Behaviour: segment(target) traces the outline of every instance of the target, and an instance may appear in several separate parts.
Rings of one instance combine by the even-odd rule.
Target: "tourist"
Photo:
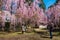
[[[48,29],[50,34],[50,38],[51,40],[53,36],[52,35],[53,23],[49,22],[47,26]]]
[[[26,31],[26,27],[25,24],[22,24],[22,34]]]

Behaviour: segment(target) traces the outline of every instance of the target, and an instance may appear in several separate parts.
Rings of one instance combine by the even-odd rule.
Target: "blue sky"
[[[47,10],[50,6],[51,6],[55,4],[57,0],[43,0],[44,3]]]

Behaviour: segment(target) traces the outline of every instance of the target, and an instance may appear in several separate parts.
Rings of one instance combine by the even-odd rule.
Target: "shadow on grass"
[[[41,36],[41,38],[49,38],[51,37],[45,36]]]
[[[49,36],[49,32],[45,33],[47,32],[35,32],[41,36],[39,37],[46,38],[51,38]],[[60,32],[56,30],[52,32],[53,34],[53,36],[58,37],[56,36],[60,36]]]
[[[5,35],[9,33],[4,32],[0,32],[0,34]]]
[[[35,32],[40,35],[41,38],[50,38],[48,33],[40,32]]]
[[[60,29],[53,29],[53,32],[60,32]]]
[[[53,32],[54,33],[53,36],[60,36],[60,29],[54,29]]]

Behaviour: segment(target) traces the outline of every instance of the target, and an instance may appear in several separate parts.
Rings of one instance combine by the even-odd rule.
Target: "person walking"
[[[53,27],[53,23],[51,22],[49,22],[47,26],[48,30],[49,30],[50,38],[51,40],[53,38],[52,31]]]
[[[22,24],[22,34],[26,31],[26,27],[25,24]]]
[[[5,31],[9,32],[10,30],[10,18],[8,14],[6,14],[5,23]]]

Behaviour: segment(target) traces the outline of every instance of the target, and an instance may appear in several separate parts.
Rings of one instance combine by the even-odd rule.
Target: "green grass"
[[[17,36],[18,34],[19,33],[21,34],[21,32],[18,32],[10,33],[4,32],[0,32],[0,37],[8,38]]]
[[[9,38],[17,36],[23,33],[21,32],[14,32],[10,33],[4,32],[0,32],[0,39],[1,37],[5,38]],[[24,33],[25,35],[30,34],[34,34],[34,32],[30,32],[32,33]]]
[[[47,36],[42,37],[41,38],[42,34],[34,33],[36,32],[26,33],[22,34],[21,32],[13,32],[9,33],[5,32],[0,32],[0,40],[2,38],[6,39],[6,40],[10,38],[10,39],[14,38],[15,40],[15,38],[20,39],[24,40],[22,39],[26,40],[24,39],[29,40],[27,39],[31,40],[29,39],[34,40],[36,39],[36,40],[40,39],[45,40],[49,40],[49,35]],[[57,34],[60,32],[53,32],[53,40],[60,40],[60,36]],[[44,33],[43,35],[45,35]]]
[[[29,32],[25,32],[23,35],[22,32],[0,32],[0,40],[19,40],[17,39],[22,40],[50,40],[49,36],[50,38],[48,30],[47,32],[48,32],[47,34],[45,29],[38,29],[40,30],[35,30],[41,33],[34,32],[36,31],[32,32],[27,33]],[[59,32],[53,32],[53,39],[51,40],[60,40],[60,36]]]

